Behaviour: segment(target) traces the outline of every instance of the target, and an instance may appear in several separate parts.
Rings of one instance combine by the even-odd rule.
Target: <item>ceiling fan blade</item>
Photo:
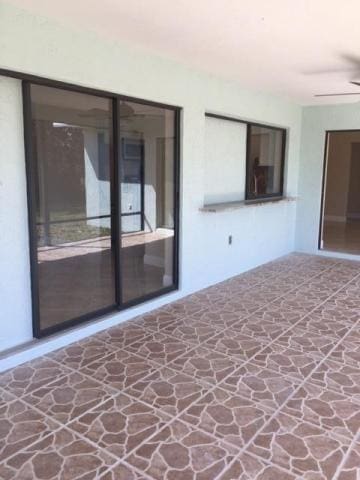
[[[315,94],[314,97],[319,97],[336,96],[347,96],[356,95],[360,95],[360,91],[356,93],[339,93],[321,94]]]
[[[350,83],[355,85],[360,86],[360,81],[351,81]]]

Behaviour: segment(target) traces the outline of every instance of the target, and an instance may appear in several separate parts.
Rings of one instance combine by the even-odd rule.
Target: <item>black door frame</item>
[[[318,237],[318,250],[323,251],[328,251],[322,247],[323,227],[324,216],[325,198],[326,190],[327,172],[328,158],[328,154],[330,135],[332,133],[356,132],[360,132],[360,129],[335,129],[331,130],[325,130],[324,151],[323,159],[322,176],[321,196],[320,209],[320,215]]]
[[[33,335],[37,338],[41,338],[91,320],[95,320],[109,313],[114,313],[145,302],[178,289],[179,285],[180,190],[180,123],[181,107],[150,101],[68,83],[42,77],[4,69],[0,69],[0,75],[20,80],[22,81],[25,158],[26,168],[30,262]],[[32,157],[33,157],[32,132],[31,124],[32,120],[31,109],[30,84],[46,86],[111,99],[112,103],[112,124],[110,142],[112,148],[110,164],[112,182],[111,187],[111,213],[112,243],[114,247],[115,269],[115,289],[116,303],[105,308],[75,318],[45,329],[41,329],[40,324],[38,272],[37,249],[35,179]],[[141,104],[174,110],[174,132],[175,136],[174,147],[174,223],[173,284],[128,302],[123,302],[122,296],[121,261],[122,252],[121,243],[121,170],[119,166],[121,155],[119,142],[120,134],[120,100],[137,102]]]

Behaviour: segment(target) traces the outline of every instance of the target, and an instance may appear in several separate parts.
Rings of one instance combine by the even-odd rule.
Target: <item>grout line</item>
[[[283,294],[278,296],[269,302],[265,302],[254,311],[246,315],[242,318],[235,322],[234,323],[247,320],[253,316],[256,313],[262,309],[266,306],[284,297],[290,293],[298,289],[305,284],[321,275],[322,274],[332,269],[336,264],[330,266],[313,276],[303,282],[290,290]],[[195,348],[202,346],[205,348],[209,348],[202,344],[204,344],[213,338],[217,335],[227,330],[231,330],[231,326],[222,330],[219,326],[219,332],[216,333],[202,342],[199,343]],[[297,323],[304,318],[315,309],[318,305],[310,312],[306,313],[303,317],[293,324],[286,330],[281,334],[284,334]],[[183,341],[170,334],[165,334],[174,338],[178,341]],[[185,352],[185,353],[176,358],[181,358],[182,356],[187,354],[189,352]],[[205,322],[208,326],[213,325],[209,322]],[[235,359],[238,362],[244,362],[243,360]],[[205,308],[198,312],[203,311],[207,311],[207,309]],[[223,354],[229,356],[228,354],[222,352],[218,352]],[[274,342],[272,340],[267,346]],[[245,363],[246,363],[250,360],[246,360]],[[265,342],[260,341],[261,344]],[[234,358],[230,356],[233,360]],[[156,333],[161,333],[161,329],[160,332]],[[329,296],[327,299],[331,297]],[[216,328],[218,327],[213,327]],[[253,337],[248,337],[251,338]]]
[[[238,458],[241,455],[245,452],[247,448],[250,444],[253,439],[259,432],[255,433],[247,443],[243,447],[239,449],[239,447],[234,445],[226,440],[218,438],[217,436],[213,435],[202,428],[198,426],[195,426],[181,419],[180,418],[186,410],[188,410],[194,404],[198,402],[205,396],[210,393],[218,387],[217,383],[216,385],[211,385],[211,387],[208,391],[192,402],[185,409],[174,416],[170,415],[165,412],[164,413],[169,416],[169,421],[165,423],[162,429],[166,428],[168,426],[175,421],[179,421],[183,423],[193,429],[197,429],[202,431],[209,436],[213,438],[217,441],[223,442],[225,444],[240,451],[235,457],[233,461],[222,470],[216,478],[219,478],[219,475],[223,474],[225,470],[229,468]],[[267,426],[270,422],[280,411],[285,403],[295,395],[295,394],[303,385],[313,372],[314,370],[318,368],[321,364],[327,357],[337,346],[343,339],[342,337],[321,361],[308,375],[299,385],[289,397],[280,406],[270,417],[268,421],[262,426],[261,431]],[[348,283],[349,284],[360,275],[360,274],[355,276],[344,285],[327,297],[324,301],[317,305],[305,315],[296,322],[289,327],[286,331],[282,332],[283,335],[289,330],[290,330],[299,322],[304,318],[312,313],[312,311],[316,309],[338,293],[338,292],[347,287]],[[125,459],[134,451],[141,447],[145,443],[151,440],[158,432],[155,432],[154,434],[147,438],[133,449],[127,453],[124,459],[120,459],[118,463],[121,463]],[[150,405],[135,397],[128,393],[125,394],[133,399],[142,403],[156,411],[162,412],[160,408]],[[149,376],[153,374],[163,368],[168,368],[176,373],[180,373],[167,365],[175,359],[171,361],[161,365],[151,374],[150,374],[143,379],[144,380]],[[313,279],[319,277],[323,272],[332,270],[337,264],[335,264],[317,274],[310,278]],[[203,346],[201,345],[213,337],[210,337],[203,342],[198,345],[194,346],[195,347],[189,350],[192,351],[196,348]],[[236,369],[228,375],[222,379],[222,383],[231,375],[236,371]],[[296,290],[302,285],[310,280],[309,279],[291,290],[291,291]],[[355,323],[348,332],[344,338],[354,329],[356,325]],[[242,365],[244,365],[251,362],[251,358],[245,362],[242,362]],[[290,291],[284,295],[277,297],[274,301],[287,295]],[[175,358],[177,359],[189,353],[189,351]],[[275,342],[276,338],[268,344],[265,348]],[[195,377],[195,381],[197,381],[202,384],[201,380]],[[233,360],[235,359],[229,355],[225,355]],[[93,409],[100,407],[101,403],[93,408]],[[175,337],[178,342],[180,340]],[[110,467],[114,469],[114,465]],[[298,381],[300,379],[293,379]],[[88,440],[86,437],[83,439]],[[260,456],[261,460],[264,460]],[[272,303],[271,301],[267,304]],[[280,374],[285,377],[287,376]],[[248,316],[251,317],[252,314]],[[132,469],[134,467],[131,465]],[[228,391],[225,392],[229,393]],[[224,352],[218,352],[223,353]],[[203,386],[206,387],[206,385]]]
[[[325,268],[316,274],[307,279],[303,282],[298,285],[285,293],[277,297],[271,301],[270,302],[266,302],[253,312],[251,314],[247,315],[243,318],[239,319],[239,321],[242,320],[240,321],[247,319],[253,315],[255,313],[260,310],[265,306],[274,302],[299,288],[303,285],[307,283],[311,280],[330,270],[336,266],[340,263],[336,261],[331,265],[326,268]],[[87,366],[89,366],[93,363],[102,359],[104,359],[114,353],[120,350],[124,350],[127,352],[141,357],[142,356],[137,353],[136,354],[126,349],[138,341],[138,339],[135,340],[124,347],[116,347],[113,352],[110,352],[106,354],[102,357],[89,363]],[[221,333],[220,326],[219,328],[219,332],[216,333],[202,342],[196,345],[190,345],[191,349],[189,350],[191,351],[200,346],[202,346],[202,344],[206,342],[220,333]],[[162,333],[172,338],[175,338],[177,342],[178,341],[187,345],[189,345],[189,343],[171,335],[172,334],[163,333],[161,330],[157,332],[152,331],[151,334]],[[61,365],[63,364],[50,356],[52,355],[51,353],[44,356],[47,358],[49,358],[54,361]],[[100,338],[97,338],[98,342],[99,341],[109,347],[109,343]],[[73,371],[75,372],[79,372],[79,369],[74,368],[76,367],[66,366],[69,368]],[[196,314],[204,310],[208,310],[206,308],[202,308],[197,311],[192,313],[192,315]],[[157,370],[162,367],[175,360],[174,358],[173,360],[164,364],[161,364],[161,367],[157,368]],[[190,352],[188,351],[182,354],[178,357],[176,357],[176,359],[182,357],[183,356]],[[124,322],[124,326],[121,328],[126,328],[125,326],[129,321],[130,324],[132,320],[135,321],[135,317],[134,319],[128,321],[128,322]],[[178,320],[182,320],[182,317],[176,318],[176,314],[174,321]],[[140,326],[143,328],[147,331],[149,331],[150,330],[145,327]],[[268,279],[258,283],[264,283],[268,281]],[[185,314],[185,318],[189,318],[191,315],[190,313],[188,317]],[[155,359],[154,363],[158,365],[158,363]],[[86,376],[88,375],[82,372],[80,372]],[[278,276],[277,272],[274,276]],[[253,289],[253,286],[249,288],[249,291],[252,287]],[[224,330],[232,329],[231,328],[231,327],[227,329]],[[309,258],[309,263],[311,263],[310,259]],[[287,330],[282,333],[286,333]],[[91,378],[93,377],[89,376],[87,377]],[[68,347],[64,347],[62,348],[66,348]],[[291,272],[291,267],[290,270]],[[162,308],[161,306],[160,309]],[[94,335],[95,336],[98,334]],[[248,359],[246,362],[247,363]],[[155,365],[154,366],[156,369]]]
[[[290,289],[285,293],[269,302],[265,302],[264,305],[270,303],[295,290],[301,286],[305,283],[338,265],[341,265],[341,263],[337,261],[331,264],[331,265],[323,269],[319,272],[311,276],[302,282]],[[239,294],[242,294],[248,292],[257,287],[267,283],[273,278],[275,279],[279,277],[279,272],[275,272],[267,277],[267,278],[255,283],[240,291]],[[179,300],[179,301],[183,301],[190,296],[196,295],[196,294],[213,287],[230,281],[255,270],[262,267],[258,266],[248,271],[218,283],[219,284],[212,285]],[[183,314],[185,317],[185,319],[197,314],[203,311],[207,311],[209,307],[204,307],[191,313],[180,314],[176,312],[170,312],[176,317],[179,315],[179,318],[174,318],[176,319],[183,320]],[[211,303],[212,306],[216,305],[219,302],[223,301],[223,298],[221,298]],[[311,264],[311,261],[307,259],[305,264],[299,264],[302,266],[306,266],[307,263]],[[254,314],[258,309],[250,314],[245,315],[244,319]],[[288,270],[289,275],[292,270],[293,270],[294,266],[293,264]],[[146,316],[146,314],[133,318],[134,321],[142,316]],[[167,306],[165,305],[157,310],[162,310],[160,309]],[[229,295],[227,292],[225,296]],[[272,262],[276,263],[276,260]],[[237,292],[231,292],[235,294]],[[177,303],[175,301],[171,303]],[[129,319],[128,322],[132,322]],[[143,328],[147,328],[145,325]],[[153,333],[157,332],[151,331]]]
[[[228,469],[234,463],[238,457],[244,453],[251,443],[255,436],[262,432],[272,420],[279,414],[282,409],[284,404],[288,402],[308,380],[311,375],[326,361],[328,357],[337,347],[350,333],[354,329],[358,326],[359,320],[350,328],[345,337],[339,340],[328,353],[319,363],[303,380],[290,396],[287,399],[273,414],[269,419],[262,427],[260,431],[253,435],[237,456],[235,458],[228,466]],[[318,305],[319,307],[328,300],[344,289],[354,280],[360,277],[360,273],[359,273],[342,287],[339,289],[325,301]],[[214,480],[218,480],[225,471],[224,469]],[[350,450],[348,448],[346,455],[347,455]]]
[[[144,404],[148,407],[152,408],[156,411],[163,413],[169,417],[169,421],[164,423],[162,429],[164,428],[174,421],[177,420],[188,425],[192,428],[200,429],[208,435],[219,441],[223,442],[233,448],[239,449],[239,448],[228,442],[213,435],[199,427],[195,427],[192,425],[178,419],[182,414],[195,403],[199,401],[206,395],[214,390],[214,389],[219,388],[217,383],[214,385],[210,383],[191,375],[187,375],[190,377],[193,377],[196,381],[206,387],[207,384],[212,387],[204,394],[189,404],[186,409],[185,409],[174,416],[169,415],[168,413],[164,412],[159,408],[152,406],[141,400],[134,397],[130,394],[121,392],[121,391],[116,392],[111,386],[101,381],[95,380],[101,385],[114,390],[114,394],[113,394],[107,399],[100,402],[86,412],[84,414],[96,408],[98,408],[104,403],[117,396],[121,393],[131,398]],[[83,415],[81,415],[63,424],[49,416],[34,406],[25,401],[23,397],[29,393],[23,393],[20,397],[16,395],[12,394],[15,400],[20,400],[30,407],[34,409],[47,418],[60,425],[61,426],[48,434],[50,435],[58,431],[62,428],[65,428],[81,438],[87,442],[88,442],[100,449],[112,457],[117,458],[115,455],[110,453],[105,449],[101,447],[97,444],[84,437],[79,433],[75,431],[75,432],[68,427],[69,424]],[[270,304],[294,291],[298,289],[303,285],[316,278],[320,276],[326,272],[331,270],[335,267],[342,264],[342,262],[337,262],[324,269],[304,281],[284,294],[276,298],[269,302],[267,302],[256,310],[247,316],[238,320],[244,320],[250,317],[255,313],[266,305]],[[142,379],[140,380],[144,380],[151,375],[163,368],[168,368],[175,373],[180,373],[169,366],[174,360],[180,358],[184,355],[188,354],[195,349],[200,347],[209,349],[203,345],[207,341],[217,335],[219,334],[217,333],[196,345],[189,345],[189,343],[183,341],[176,338],[176,340],[186,344],[191,347],[190,350],[172,360],[160,365],[157,367],[155,362],[151,361],[155,369],[154,371]],[[346,288],[349,283],[358,278],[360,274],[356,275],[348,282],[328,297],[321,303],[317,305],[309,312],[303,317],[293,324],[285,331],[280,334],[282,335],[293,327],[304,318],[310,314],[314,310],[320,306],[327,301],[344,288]],[[94,380],[91,376],[84,373],[73,367],[66,366],[71,372],[67,373],[60,377],[55,381],[58,381],[74,372],[85,376],[89,378],[94,381]],[[129,352],[124,348],[118,347],[112,352],[108,353],[102,357],[93,361],[99,361],[115,353],[120,350],[124,350],[132,354],[142,358],[141,355],[135,354],[133,352]],[[251,363],[251,358],[244,362],[237,359],[229,355],[222,352],[218,352],[232,359],[235,363],[239,363],[239,367],[248,363]],[[150,440],[156,433],[147,438],[128,453],[126,455],[124,458],[127,458],[134,450],[138,448],[144,443]],[[104,471],[104,475],[111,469],[115,467],[117,464],[124,463],[127,465],[127,462],[123,459],[119,459],[115,464],[111,465],[108,469]],[[27,446],[23,449],[8,457],[5,461],[24,450],[28,449],[35,443],[43,439],[38,439]],[[238,458],[248,445],[255,435],[251,439],[240,451],[238,455],[236,455],[234,461]],[[270,419],[263,425],[262,430],[282,407],[285,402],[284,401],[282,405],[276,411]],[[223,382],[238,369],[237,368],[220,381]],[[39,387],[40,388],[48,386],[55,380],[52,380],[44,384]],[[344,338],[354,329],[356,325],[355,323],[347,333]],[[322,363],[333,350],[332,348],[318,366]],[[335,344],[334,349],[344,339],[342,338]],[[314,369],[306,378],[298,388],[300,388],[307,378],[313,373]],[[285,401],[288,401],[295,393],[299,389],[296,389],[290,397]],[[265,348],[275,342],[276,338],[271,341]],[[60,362],[52,358],[50,359],[63,366]],[[128,347],[139,340],[135,340],[130,344],[126,346]],[[269,282],[269,277],[261,283]],[[226,469],[230,468],[231,463],[225,467]],[[252,285],[249,289],[253,288],[257,285]],[[130,466],[136,470],[141,472],[131,465]],[[3,391],[8,392],[3,387],[2,389]],[[87,366],[92,364],[94,362],[90,362]],[[107,343],[100,339],[99,339],[103,343]],[[219,475],[223,473],[225,469],[219,474]],[[126,323],[129,322],[124,322],[124,328]],[[274,276],[278,276],[277,272]],[[287,375],[280,374],[285,377]],[[46,358],[50,358],[47,355]],[[141,474],[145,474],[142,471]],[[259,351],[256,355],[261,352]],[[289,273],[291,270],[289,268]],[[132,321],[130,319],[129,323]],[[263,461],[265,459],[260,459]],[[151,332],[152,334],[155,332]]]
[[[188,425],[192,428],[195,428],[200,430],[218,441],[221,441],[230,446],[239,450],[239,447],[237,447],[225,440],[219,438],[202,429],[201,427],[196,427],[182,420],[180,420],[180,416],[194,404],[198,402],[205,396],[210,393],[218,387],[217,384],[215,385],[208,383],[211,387],[208,391],[192,402],[185,409],[174,416],[162,411],[161,409],[148,404],[135,397],[128,393],[125,394],[151,408],[154,408],[155,411],[159,411],[164,413],[169,416],[169,421],[164,424],[163,428],[164,428],[175,421],[179,421]],[[264,305],[271,303],[285,296],[289,293],[298,289],[304,284],[308,283],[311,280],[320,276],[324,273],[333,269],[338,264],[336,263],[327,268],[322,270],[315,275],[314,275],[300,284],[284,294],[276,298],[272,301],[266,303],[258,309],[256,311],[264,307]],[[201,346],[203,346],[202,344],[206,342],[211,338],[219,334],[217,333],[198,344],[193,346],[187,342],[183,342],[177,338],[167,334],[166,335],[176,339],[176,340],[186,344],[191,347],[190,350],[181,355],[175,358],[177,359],[182,357],[183,355],[187,355],[188,353]],[[151,375],[152,375],[163,368],[168,368],[175,373],[180,373],[167,365],[171,364],[175,359],[174,359],[170,361],[160,365],[157,368],[154,364],[155,371],[151,373],[142,379],[140,380],[145,380]],[[159,432],[155,432],[155,433],[136,446],[131,452],[127,453],[124,458],[128,458],[128,457],[134,450],[139,448]],[[131,354],[141,357],[141,355],[130,352],[124,348],[119,347],[119,348],[101,358],[93,361],[98,361],[107,357],[119,350],[124,350]],[[240,365],[244,365],[250,362],[251,359],[240,363],[240,361],[229,355],[225,354],[226,356],[234,361]],[[199,378],[198,380],[196,376],[194,380],[198,382],[206,388],[206,384],[204,384]],[[228,375],[222,379],[223,383],[228,377],[234,373],[238,369],[236,369]],[[104,401],[93,407],[90,411],[101,406],[102,403],[106,403]],[[236,458],[245,450],[245,446],[240,449],[240,453],[234,457]],[[79,370],[72,367],[67,367],[70,368],[75,372],[79,373]],[[85,374],[82,372],[80,373],[89,378],[94,379],[89,375]],[[129,347],[134,343],[135,343],[139,340],[135,340],[130,344],[126,346]],[[287,330],[283,332],[283,334],[294,326],[293,323]],[[100,381],[99,383],[103,385],[110,386]],[[262,428],[264,428],[268,423],[266,421]],[[274,340],[268,344],[265,348],[274,342]],[[99,339],[102,343],[106,343],[103,340]],[[247,318],[251,317],[254,312],[247,317]],[[303,318],[309,314],[307,314],[299,320],[299,322]],[[331,298],[331,294],[323,303],[329,298]],[[342,286],[338,291],[342,289],[345,286]],[[316,308],[322,304],[313,307]],[[269,422],[273,417],[271,415]],[[91,365],[92,361],[87,365]],[[347,286],[349,282],[344,285]],[[120,390],[119,393],[123,393]],[[294,393],[297,391],[295,389]],[[282,403],[281,407],[284,405]],[[252,439],[254,437],[254,436],[250,438]],[[87,440],[85,436],[84,439]],[[229,468],[230,464],[229,465],[227,468]],[[257,354],[261,352],[259,351]],[[68,425],[69,421],[68,423],[65,425]],[[349,280],[352,281],[353,279]],[[333,295],[337,292],[336,291]],[[151,333],[154,334],[154,332]],[[218,352],[223,353],[224,352]],[[160,333],[162,332],[157,332]]]
[[[85,415],[100,407],[108,401],[115,398],[121,394],[129,398],[133,401],[134,397],[119,391],[99,403],[80,415],[64,423],[61,422],[41,410],[36,406],[30,404],[23,399],[17,398],[11,402],[19,401],[40,414],[41,416],[47,418],[59,426],[44,436],[37,439],[11,455],[2,460],[0,463],[7,463],[10,459],[27,450],[37,443],[60,431],[60,430],[65,429],[75,436],[80,438],[87,443],[98,449],[115,460],[115,462],[107,469],[103,473],[104,475],[117,464],[122,462],[129,454],[135,450],[138,446],[133,447],[125,456],[124,458],[119,459],[116,455],[84,435],[82,433],[72,429],[70,424]],[[153,409],[160,414],[170,417],[170,415],[157,408],[152,407],[140,400],[136,400],[147,407]],[[161,430],[171,422],[171,419],[164,422],[164,426],[159,431]],[[147,438],[152,438],[157,432]]]
[[[337,480],[344,466],[348,460],[350,456],[351,452],[356,444],[360,439],[360,428],[358,432],[355,436],[354,436],[348,449],[342,460],[339,464],[333,478],[333,480]]]
[[[258,456],[251,452],[246,451],[237,455],[235,459],[230,463],[228,468],[234,463],[243,455],[248,455],[254,460],[260,461],[264,463],[266,467],[274,467],[282,472],[286,473],[289,477],[289,473],[294,476],[294,480],[304,480],[303,477],[300,477],[296,474],[294,474],[281,465],[276,464],[268,460]],[[227,470],[223,469],[220,473],[220,475],[224,474]],[[218,476],[213,480],[221,480]],[[234,478],[230,480],[239,480]],[[268,480],[274,480],[272,476],[272,478]],[[248,479],[244,479],[247,480],[251,480],[250,478]],[[331,480],[336,480],[334,479],[328,479]]]
[[[154,480],[154,478],[149,476],[144,472],[140,470],[136,467],[128,463],[124,460],[121,459],[116,462],[113,465],[103,472],[102,476],[98,479],[100,480],[104,478],[106,474],[120,465],[122,465],[126,467],[131,471],[133,470],[140,475],[142,479],[147,480]],[[121,479],[116,479],[119,480],[123,480]]]
[[[239,453],[235,456],[233,461],[222,470],[216,478],[216,479],[225,472],[225,469],[228,469],[245,450],[253,439],[259,432],[255,433],[251,438],[244,446],[240,448],[234,445],[228,441],[217,437],[217,436],[210,433],[205,430],[201,427],[192,425],[192,424],[185,421],[180,418],[188,409],[207,395],[215,390],[218,386],[213,384],[211,388],[197,399],[190,403],[185,409],[174,416],[164,425],[163,429],[168,426],[173,422],[178,421],[184,424],[193,429],[200,430],[210,437],[215,439],[216,441],[221,442],[239,451]],[[262,431],[266,427],[282,408],[285,402],[283,402],[278,409],[276,409],[274,413],[270,416],[267,422],[265,422],[261,429]],[[154,434],[147,438],[136,447],[133,451],[137,450],[139,448],[144,444],[152,439],[156,434],[155,432]],[[339,289],[327,298],[323,303],[324,303],[330,298],[343,288],[345,288],[353,279],[357,277],[357,275]],[[286,402],[292,397],[305,382],[306,378],[294,391],[292,395],[290,395]],[[222,382],[236,371],[236,369],[227,376],[222,379]],[[174,371],[172,368],[168,367],[168,363],[163,365],[163,367],[170,368],[170,370]],[[314,367],[308,376],[312,374],[315,369]],[[245,362],[244,361],[243,365],[248,363],[251,361],[249,360]],[[322,303],[314,307],[316,308],[322,304]],[[124,458],[127,459],[130,453]],[[326,269],[326,271],[331,269],[332,267],[328,268],[330,269]],[[198,380],[196,376],[194,380]],[[232,357],[226,355],[230,358],[234,358]],[[177,359],[182,357],[180,355]],[[200,346],[199,344],[195,349]],[[321,364],[319,363],[316,368]],[[334,348],[338,345],[336,344]],[[296,380],[299,382],[299,379]],[[293,327],[291,326],[289,329]]]
[[[244,321],[250,319],[252,315],[264,308],[265,306],[277,301],[281,298],[285,297],[289,293],[295,291],[303,285],[308,283],[309,281],[318,277],[323,273],[332,269],[336,264],[330,266],[314,276],[282,295],[281,295],[270,302],[265,303],[253,312],[247,316],[243,318],[239,319],[239,321]],[[278,337],[277,337],[267,344],[253,356],[246,360],[242,360],[230,355],[225,352],[217,351],[226,356],[234,361],[240,365],[244,365],[251,361],[255,355],[259,354],[266,348],[273,344]],[[281,336],[285,334],[320,306],[339,291],[339,289],[327,297],[322,303],[318,304],[312,309],[306,313],[298,320],[281,333]],[[232,330],[230,326],[220,332],[213,335],[197,345],[195,348],[201,347],[209,349],[205,342],[207,342],[219,334],[228,330]],[[175,359],[179,359],[188,354],[190,352],[186,352]],[[266,341],[259,340],[259,344],[264,344]],[[222,380],[223,382],[230,374]],[[174,337],[172,337],[179,341],[182,341]],[[249,336],[252,340],[254,338]],[[354,279],[352,277],[351,281]],[[172,336],[171,334],[167,336]],[[342,286],[340,289],[344,287]]]

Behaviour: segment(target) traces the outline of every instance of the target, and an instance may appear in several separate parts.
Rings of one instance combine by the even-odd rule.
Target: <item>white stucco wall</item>
[[[27,200],[24,149],[22,111],[22,103],[21,84],[16,80],[0,77],[0,351],[28,340],[32,338],[31,315],[30,273],[28,231]]]
[[[11,6],[3,5],[0,17],[0,67],[127,95],[182,107],[181,132],[181,214],[180,291],[119,314],[113,315],[101,321],[55,338],[36,352],[45,351],[145,311],[294,250],[296,202],[290,202],[248,207],[230,212],[211,214],[198,211],[204,201],[205,111],[288,128],[285,186],[285,194],[297,196],[301,116],[301,108],[282,99],[259,93],[243,90],[236,84],[194,71],[171,61],[143,53],[134,48],[104,40],[89,32],[71,30],[46,19],[32,16]],[[1,79],[0,88],[1,134],[0,149],[1,207],[0,220],[1,281],[6,284],[1,290],[2,300],[0,306],[1,349],[31,339],[30,291],[27,229],[26,218],[25,165],[23,153],[20,90],[20,81]],[[228,234],[233,235],[233,245],[228,245]]]
[[[325,143],[325,135],[327,130],[341,130],[360,129],[360,108],[359,103],[316,107],[307,107],[303,108],[301,150],[300,155],[301,161],[299,175],[299,196],[297,212],[296,243],[296,250],[312,253],[318,253],[318,240],[320,217],[322,181]]]

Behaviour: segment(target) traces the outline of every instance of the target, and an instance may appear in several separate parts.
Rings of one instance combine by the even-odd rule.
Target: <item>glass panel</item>
[[[175,111],[134,102],[126,102],[120,101],[120,131],[122,186],[122,273],[123,301],[127,302],[155,292],[173,284],[174,232],[174,159]]]
[[[280,130],[250,125],[250,130],[249,161],[248,172],[249,176],[248,195],[250,198],[263,197],[269,195],[280,195],[282,189],[281,181],[284,132]]]
[[[142,226],[141,221],[141,214],[128,214],[130,215],[123,214],[122,217],[122,232],[125,233],[133,233],[141,231]]]
[[[142,210],[143,200],[143,176],[144,154],[143,142],[141,139],[124,137],[121,142],[122,148],[122,157],[121,168],[122,180],[121,197],[122,219],[122,232],[126,233],[131,232],[141,231],[143,214]]]
[[[44,329],[115,304],[114,266],[111,242],[111,213],[110,152],[111,102],[107,99],[54,88],[32,85],[31,92],[33,147],[33,168],[36,175],[36,208],[37,214],[40,328]]]

